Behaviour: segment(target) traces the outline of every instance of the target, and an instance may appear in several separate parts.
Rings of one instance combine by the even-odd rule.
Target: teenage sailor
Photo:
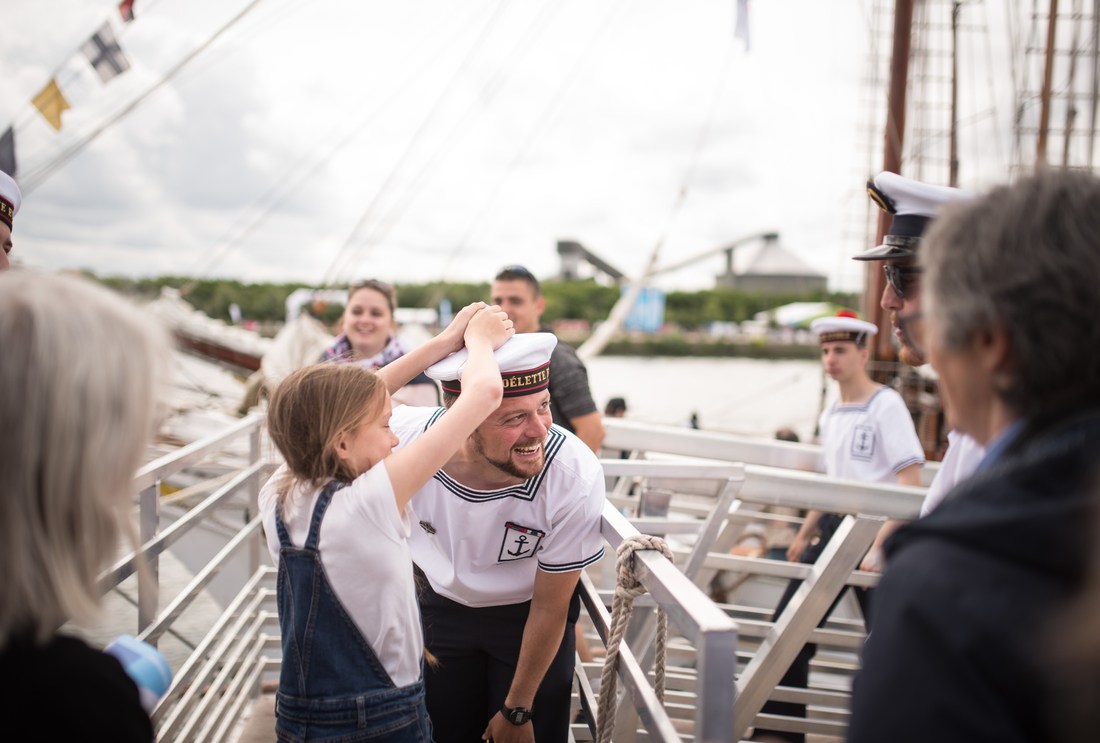
[[[842,311],[838,316],[815,319],[810,328],[818,336],[824,370],[839,386],[839,399],[822,413],[819,423],[826,472],[829,476],[856,481],[918,485],[924,454],[909,411],[897,391],[872,381],[865,368],[869,356],[868,341],[878,330],[874,324],[859,319],[850,311]],[[842,521],[841,515],[810,510],[787,553],[788,560],[811,564],[816,560]],[[817,646],[811,643],[805,645],[780,681],[780,685],[804,688],[808,685],[809,665]],[[762,710],[766,714],[805,717],[805,705],[788,702],[769,701]],[[759,728],[754,733],[754,740],[803,742],[804,734]],[[781,598],[772,620],[777,622],[802,581],[792,580]],[[870,626],[869,591],[854,588],[866,625]]]

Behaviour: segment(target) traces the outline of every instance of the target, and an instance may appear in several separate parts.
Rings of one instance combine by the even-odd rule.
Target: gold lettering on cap
[[[547,381],[549,377],[549,368],[544,368],[534,373],[524,374],[502,375],[504,390],[529,387],[539,385]]]

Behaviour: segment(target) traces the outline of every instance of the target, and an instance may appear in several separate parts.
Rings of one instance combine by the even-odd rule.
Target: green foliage
[[[228,319],[228,306],[235,302],[240,308],[244,317],[262,322],[281,322],[285,316],[285,300],[292,291],[307,286],[301,283],[285,284],[246,284],[230,279],[193,279],[177,275],[157,278],[131,279],[115,277],[101,278],[96,280],[124,294],[150,300],[159,295],[162,286],[178,287],[186,300],[211,317]],[[829,301],[845,306],[859,306],[858,294],[815,292],[800,295],[762,296],[725,289],[696,291],[669,291],[666,296],[666,324],[689,330],[698,330],[713,322],[742,322],[758,312],[794,301]],[[548,324],[560,319],[579,319],[594,324],[605,319],[620,295],[619,287],[602,286],[591,280],[578,281],[546,281],[541,285],[548,304],[543,319]],[[449,299],[455,311],[473,301],[489,301],[490,283],[455,283],[433,282],[424,284],[403,284],[397,286],[399,304],[404,307],[437,307],[442,298]],[[343,308],[338,305],[328,305],[322,309],[322,320],[331,324],[339,318]]]

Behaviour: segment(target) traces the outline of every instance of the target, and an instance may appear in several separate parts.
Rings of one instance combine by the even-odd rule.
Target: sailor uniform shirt
[[[414,563],[424,572],[436,593],[470,607],[498,606],[525,602],[532,598],[536,572],[572,572],[598,561],[604,552],[600,526],[605,497],[603,471],[591,450],[572,434],[554,424],[544,442],[545,465],[541,473],[522,483],[491,491],[470,489],[440,470],[411,500],[420,523],[414,525],[409,541]],[[416,440],[446,410],[405,406],[395,409],[389,424],[403,447]]]
[[[917,436],[911,416],[900,395],[889,387],[880,387],[865,403],[836,403],[821,414],[819,428],[824,451],[825,469],[830,476],[865,482],[893,482],[897,472],[911,465],[924,463],[923,449]]]

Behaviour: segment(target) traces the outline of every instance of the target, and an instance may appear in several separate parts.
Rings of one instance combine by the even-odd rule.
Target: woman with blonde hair
[[[424,699],[423,663],[424,651],[408,538],[416,523],[409,501],[499,405],[503,395],[502,375],[492,352],[513,334],[512,324],[503,311],[479,302],[464,308],[444,332],[376,372],[354,365],[318,364],[296,371],[282,381],[272,394],[268,414],[269,432],[287,462],[264,487],[259,498],[269,549],[279,569],[277,586],[283,654],[277,702],[276,734],[280,741],[340,740],[431,741],[432,734]],[[468,352],[461,397],[414,444],[392,453],[398,440],[389,427],[392,404],[390,395],[427,366],[464,347]]]
[[[19,718],[37,726],[44,738],[150,742],[154,728],[139,701],[139,690],[116,659],[58,631],[64,622],[93,620],[99,604],[98,576],[117,554],[120,533],[133,530],[128,516],[133,494],[131,482],[153,430],[159,373],[170,348],[163,330],[111,292],[76,278],[23,272],[0,273],[0,680],[0,715],[8,722]]]

